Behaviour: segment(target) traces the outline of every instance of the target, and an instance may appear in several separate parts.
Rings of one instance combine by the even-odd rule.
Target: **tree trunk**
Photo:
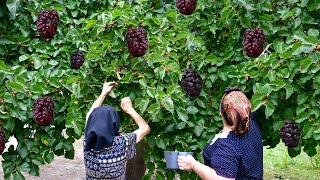
[[[144,152],[145,141],[141,141],[141,142],[137,144],[137,148],[136,155],[131,159],[127,161],[126,168],[126,179],[131,180],[141,180],[145,173],[146,169],[146,168],[143,157],[142,156]]]

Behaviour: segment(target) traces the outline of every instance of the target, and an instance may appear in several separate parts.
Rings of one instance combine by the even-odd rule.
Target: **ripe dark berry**
[[[257,29],[250,29],[245,32],[243,38],[243,42],[242,42],[244,50],[249,57],[258,57],[263,51],[263,45],[265,41],[265,36],[263,32],[260,28],[255,28]]]
[[[53,38],[55,35],[56,34],[59,22],[59,18],[58,14],[56,10],[42,10],[38,16],[37,25],[37,29],[39,33],[42,38]]]
[[[297,147],[299,143],[300,137],[300,131],[298,126],[294,122],[290,120],[286,120],[284,125],[280,130],[280,136],[284,144],[289,147]]]
[[[71,68],[74,69],[79,69],[83,64],[85,60],[84,54],[83,51],[79,50],[75,51],[77,52],[74,52],[71,58],[70,65],[71,63]]]
[[[146,52],[148,48],[148,42],[147,35],[144,29],[142,28],[130,28],[126,34],[126,41],[130,54],[135,57],[139,57],[143,56]]]
[[[36,99],[33,105],[33,118],[36,123],[41,126],[45,126],[49,125],[53,122],[54,114],[54,103],[50,97],[46,96],[47,97]]]
[[[186,71],[185,71],[182,77],[181,84],[184,90],[187,94],[188,95],[192,97],[198,97],[200,94],[202,86],[202,80],[200,76],[195,70],[190,69]]]
[[[195,11],[197,3],[197,0],[176,0],[176,6],[181,14],[188,15],[190,15]]]

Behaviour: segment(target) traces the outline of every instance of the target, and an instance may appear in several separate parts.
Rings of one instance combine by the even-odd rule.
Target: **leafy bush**
[[[224,88],[232,86],[240,86],[250,97],[262,131],[264,145],[274,147],[279,143],[279,130],[287,119],[294,120],[302,130],[302,140],[297,148],[289,149],[289,154],[293,157],[300,153],[302,148],[310,157],[316,154],[316,146],[320,143],[319,111],[320,77],[320,55],[319,24],[320,4],[319,0],[261,0],[257,1],[243,0],[198,0],[195,12],[188,16],[180,14],[174,1],[162,0],[153,1],[141,0],[109,1],[91,0],[54,1],[48,0],[39,1],[1,0],[0,14],[0,97],[2,97],[0,118],[6,137],[14,136],[18,142],[17,150],[12,147],[2,155],[5,178],[24,179],[22,172],[39,175],[39,166],[53,161],[55,155],[63,155],[71,160],[74,156],[73,142],[82,136],[84,128],[85,114],[99,93],[103,82],[114,80],[120,84],[105,102],[119,110],[120,99],[125,96],[130,96],[134,101],[134,105],[151,126],[152,132],[147,138],[145,158],[149,170],[144,179],[149,179],[154,171],[157,179],[173,179],[175,171],[166,170],[163,155],[163,150],[182,150],[195,152],[196,158],[202,160],[201,152],[204,147],[222,127],[218,109]],[[242,46],[243,33],[248,29],[260,27],[266,36],[265,50],[258,58],[250,58],[246,56]],[[144,57],[135,58],[130,56],[125,41],[125,34],[129,28],[135,28],[144,27],[148,37],[149,47]],[[32,119],[32,104],[38,97],[50,96],[55,104],[54,124],[47,126],[39,126]],[[58,12],[60,20],[56,36],[49,40],[40,38],[36,25],[37,18],[42,9],[53,9]],[[179,84],[184,71],[190,68],[197,71],[203,80],[203,84],[200,96],[195,98],[188,97]],[[71,55],[78,49],[85,53],[85,61],[79,70],[70,68]],[[129,117],[120,113],[122,121],[122,132],[129,132],[136,128]],[[178,171],[182,178],[191,179],[196,177],[194,173]]]

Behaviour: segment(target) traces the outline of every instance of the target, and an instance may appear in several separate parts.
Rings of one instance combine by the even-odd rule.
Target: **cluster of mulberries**
[[[70,64],[72,69],[79,69],[83,64],[85,60],[85,59],[83,51],[79,50],[76,50],[78,51],[74,52],[71,58]]]
[[[195,11],[197,3],[197,0],[176,0],[176,6],[180,13],[186,15],[190,15]]]
[[[56,10],[42,10],[38,16],[37,25],[37,29],[39,33],[42,38],[53,38],[55,35],[56,34],[59,22],[59,18],[58,14]]]
[[[148,43],[147,34],[144,29],[140,27],[141,28],[129,28],[127,33],[126,34],[126,41],[130,54],[135,57],[139,57],[143,56],[146,52],[148,48]]]
[[[243,38],[243,46],[244,50],[249,57],[258,57],[263,51],[263,45],[266,39],[265,40],[265,36],[263,32],[260,28],[256,28],[254,29],[250,29],[245,32]]]
[[[53,100],[48,96],[45,97],[36,99],[33,104],[33,111],[32,109],[33,114],[33,118],[36,123],[41,126],[45,126],[49,125],[53,122],[54,114],[54,108],[55,108]]]
[[[284,125],[280,130],[280,136],[282,140],[285,145],[291,148],[293,147],[297,147],[299,143],[300,137],[300,130],[298,126],[294,122],[290,120],[286,120]]]
[[[5,148],[6,138],[4,131],[3,132],[2,128],[0,128],[0,156],[2,154]]]
[[[181,80],[181,84],[185,92],[191,97],[198,97],[200,94],[202,86],[202,79],[198,73],[194,70],[190,69],[186,71],[185,71],[183,75]]]

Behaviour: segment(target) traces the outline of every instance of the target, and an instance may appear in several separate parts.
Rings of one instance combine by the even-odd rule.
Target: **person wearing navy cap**
[[[119,133],[120,125],[120,119],[116,110],[110,106],[101,106],[106,96],[117,84],[113,82],[107,82],[103,84],[103,88],[101,94],[95,101],[88,112],[86,118],[86,123],[84,141],[84,160],[86,172],[86,180],[101,179],[125,179],[125,163],[130,159],[134,157],[136,152],[136,144],[145,136],[150,133],[150,128],[146,121],[138,114],[132,106],[132,102],[130,98],[126,97],[121,100],[121,107],[124,112],[131,116],[138,126],[138,129],[131,133],[121,134]]]

